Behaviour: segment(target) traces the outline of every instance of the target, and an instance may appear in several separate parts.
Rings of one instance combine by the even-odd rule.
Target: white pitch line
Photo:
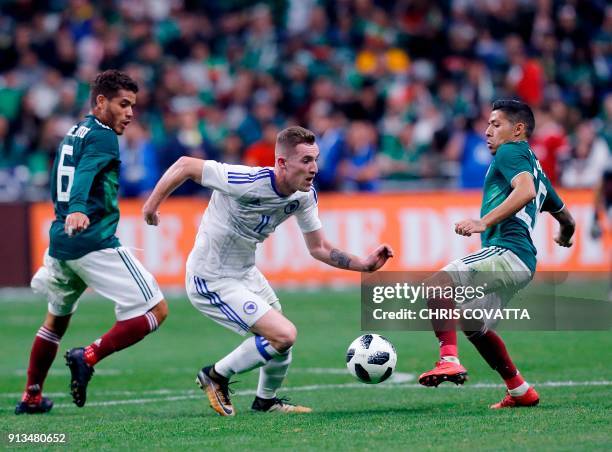
[[[175,391],[176,395],[161,397],[103,401],[97,402],[91,402],[86,405],[89,407],[97,407],[167,402],[182,400],[201,399],[205,396],[198,390],[178,391],[166,390],[162,389],[155,392],[158,394],[171,394]],[[389,383],[377,385],[369,385],[357,383],[317,385],[312,385],[282,388],[286,392],[306,392],[320,390],[345,389],[366,389],[370,390],[393,389],[414,389],[425,390],[424,387],[418,384],[395,384]],[[547,381],[538,383],[534,383],[534,386],[541,387],[571,387],[594,386],[612,386],[612,381],[603,380],[599,381]],[[470,389],[480,389],[501,388],[504,386],[498,383],[477,383],[467,385],[461,388]],[[247,396],[256,394],[256,390],[242,390],[235,393],[236,396]],[[56,407],[65,408],[74,407],[71,403],[55,404]],[[455,386],[446,385],[440,387],[444,389],[455,389]],[[8,394],[1,394],[5,396]]]
[[[97,395],[108,396],[132,396],[155,395],[166,395],[173,394],[179,391],[184,395],[186,391],[163,389],[156,390],[132,391],[104,391],[96,392]],[[341,375],[348,375],[346,368],[296,368],[291,370],[292,375],[305,373],[314,374]],[[397,384],[410,382],[416,380],[416,374],[401,372],[394,372],[386,384]],[[122,374],[120,370],[114,369],[100,369],[100,371],[96,371],[96,376],[105,375],[110,375],[114,376]],[[56,371],[51,370],[50,375],[59,376],[68,376],[70,371],[61,369]],[[45,393],[46,396],[58,398],[71,397],[66,393]],[[0,397],[20,397],[22,393],[0,393]],[[180,373],[186,373],[193,372],[193,369],[174,369],[170,368],[170,373],[175,373],[180,370]],[[25,376],[26,371],[23,369],[14,372],[17,374],[22,372]],[[195,393],[196,389],[188,392]]]
[[[285,387],[284,390],[302,392],[316,390],[351,388],[376,389],[419,389],[424,387],[420,384],[396,383],[389,381],[382,384],[376,385],[369,385],[361,383],[324,384],[318,385],[311,385],[295,387]],[[149,396],[164,395],[171,398],[175,396],[180,397],[193,398],[193,396],[202,394],[200,390],[162,389],[155,390],[133,391],[95,391],[96,396]],[[570,381],[556,381],[534,382],[533,385],[539,387],[554,387],[612,386],[612,381],[603,380],[587,381]],[[504,384],[489,382],[468,384],[461,387],[449,385],[439,386],[443,389],[482,389],[501,388]],[[54,393],[45,393],[46,396],[53,398],[70,398],[69,392],[56,392]],[[23,393],[14,393],[0,393],[0,397],[5,398],[19,398]],[[255,394],[255,390],[242,390],[235,393],[238,396]],[[139,399],[130,399],[123,401],[111,401],[109,402],[133,403]],[[159,397],[145,400],[155,401],[171,400]],[[101,407],[107,402],[92,402],[99,403]]]

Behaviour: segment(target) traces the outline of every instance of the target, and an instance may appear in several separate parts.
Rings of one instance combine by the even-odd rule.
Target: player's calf
[[[113,353],[133,345],[141,340],[147,335],[156,330],[166,317],[167,313],[167,304],[163,299],[157,306],[143,315],[125,320],[117,321],[113,327],[101,337],[85,348],[85,358],[88,365],[93,366],[98,362]]]
[[[101,337],[85,348],[75,348],[68,351],[65,356],[67,365],[71,372],[71,381],[70,385],[73,402],[80,407],[84,406],[87,398],[87,386],[94,372],[94,365],[109,355],[137,343],[150,333],[157,329],[160,322],[164,320],[167,314],[167,304],[162,300],[158,305],[163,305],[156,310],[157,306],[143,315],[123,321],[117,321],[113,327]]]

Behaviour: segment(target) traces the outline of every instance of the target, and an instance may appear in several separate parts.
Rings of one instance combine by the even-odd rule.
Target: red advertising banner
[[[478,218],[481,195],[477,192],[441,192],[427,193],[329,195],[324,193],[319,196],[319,212],[327,238],[337,247],[358,255],[364,256],[380,243],[387,242],[394,248],[396,255],[383,269],[398,271],[426,271],[440,268],[452,260],[472,252],[480,247],[479,236],[463,237],[454,234],[454,222],[467,217]],[[160,284],[178,286],[184,284],[184,264],[193,244],[199,223],[207,202],[197,198],[169,199],[162,207],[161,224],[157,227],[145,225],[140,213],[143,200],[125,200],[121,202],[121,217],[118,234],[124,246],[132,247],[145,266],[156,275]],[[591,239],[589,232],[593,216],[593,193],[589,191],[560,192],[578,223],[574,246],[568,249],[557,246],[552,240],[557,228],[556,222],[549,214],[540,215],[532,238],[538,250],[538,269],[565,271],[608,271],[610,267],[610,233],[597,240]],[[308,253],[295,219],[291,219],[282,225],[258,248],[257,265],[273,284],[277,286],[359,283],[359,274],[332,268],[313,259]],[[44,251],[48,244],[48,229],[53,216],[51,203],[41,203],[31,206],[30,227],[33,271],[41,264]]]

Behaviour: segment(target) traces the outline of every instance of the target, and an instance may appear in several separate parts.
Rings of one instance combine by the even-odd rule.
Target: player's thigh
[[[163,298],[163,294],[154,278],[133,255],[128,248],[121,247],[117,248],[109,248],[92,252],[76,260],[67,261],[73,270],[94,290],[102,296],[111,300],[115,303],[115,312],[118,320],[125,320],[145,314],[159,303]]]
[[[253,267],[249,272],[244,279],[244,282],[247,288],[267,302],[271,307],[277,311],[282,312],[282,307],[278,297],[268,281],[257,267]]]
[[[441,270],[449,275],[455,286],[471,287],[485,293],[489,293],[501,290],[518,290],[528,284],[532,277],[532,273],[526,265],[510,250],[494,246],[484,248],[462,258],[455,260]]]
[[[57,317],[63,317],[74,313],[78,305],[78,299],[87,287],[86,283],[64,262],[49,256],[48,249],[45,253],[43,266],[38,269],[31,281],[31,286],[34,292],[43,295],[47,300],[49,313]]]
[[[186,288],[187,294],[193,306],[203,314],[225,327],[242,335],[247,334],[255,323],[264,315],[272,309],[269,303],[257,294],[250,290],[245,283],[241,280],[231,278],[211,279],[201,277],[187,271],[186,280]]]

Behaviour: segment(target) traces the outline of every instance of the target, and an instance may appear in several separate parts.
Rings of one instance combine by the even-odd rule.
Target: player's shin
[[[26,392],[23,397],[35,396],[41,393],[44,381],[53,362],[58,350],[61,337],[55,332],[44,326],[41,326],[36,335],[32,346],[27,374]]]
[[[214,371],[225,378],[229,378],[234,374],[246,372],[255,368],[259,367],[284,354],[274,348],[264,337],[256,335],[245,340],[240,345],[214,365]]]
[[[457,322],[450,314],[455,307],[454,301],[450,298],[432,298],[427,301],[428,307],[431,313],[430,316],[433,330],[439,342],[440,359],[459,363],[458,354],[456,326]]]
[[[286,376],[292,360],[291,348],[289,350],[264,364],[260,369],[259,379],[256,396],[265,399],[271,399],[276,397],[276,392],[281,386]]]
[[[485,330],[487,331],[465,332],[466,335],[492,369],[496,370],[504,380],[509,392],[512,396],[520,396],[526,393],[529,388],[529,384],[522,377],[511,359],[504,343],[500,336],[492,330]]]

